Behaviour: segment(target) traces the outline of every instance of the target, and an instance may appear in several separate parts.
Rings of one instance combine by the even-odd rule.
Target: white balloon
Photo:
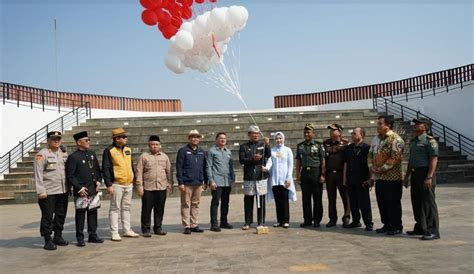
[[[165,59],[165,65],[172,71],[178,74],[182,73],[184,72],[184,68],[181,62],[181,61],[176,55],[168,54]]]
[[[227,8],[223,8],[225,7],[221,8],[214,8],[211,12],[209,18],[209,23],[214,26],[213,27],[225,25],[226,24],[227,14]]]
[[[184,30],[187,31],[192,34],[193,25],[194,19],[193,21],[187,22],[183,22],[180,28],[180,30]]]
[[[244,13],[241,8],[241,6],[232,6],[228,9],[227,14],[227,18],[230,24],[235,27],[239,27],[245,22]]]
[[[185,30],[179,30],[175,36],[176,38],[176,45],[181,48],[181,49],[186,50],[192,49],[194,44],[194,40],[192,34]]]
[[[244,24],[247,22],[249,15],[248,11],[245,7],[241,6],[240,7],[241,13],[243,18]]]
[[[184,51],[176,44],[176,36],[173,36],[173,37],[169,39],[169,46],[168,53],[175,54],[173,55],[179,56],[183,55]]]
[[[209,33],[208,22],[208,16],[206,16],[203,14],[201,15],[199,15],[195,20],[193,26],[193,35],[198,35],[196,36]]]

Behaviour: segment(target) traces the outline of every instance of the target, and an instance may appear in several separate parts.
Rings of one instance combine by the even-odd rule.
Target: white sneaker
[[[139,234],[135,233],[135,232],[131,230],[127,232],[122,235],[124,237],[136,238],[139,237]]]
[[[119,234],[113,233],[115,234],[112,234],[111,240],[114,241],[121,241],[122,239]]]

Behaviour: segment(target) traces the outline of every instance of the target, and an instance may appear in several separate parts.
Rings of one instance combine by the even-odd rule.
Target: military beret
[[[59,131],[52,131],[47,133],[47,137],[48,139],[53,137],[57,137],[61,138],[62,136],[61,132]]]
[[[344,128],[340,125],[336,123],[334,123],[326,127],[329,129],[342,131],[343,129]]]
[[[424,124],[429,127],[431,128],[432,123],[431,122],[429,119],[423,118],[419,118],[417,119],[413,119],[412,122],[416,124]]]
[[[160,142],[160,137],[157,135],[152,135],[150,136],[148,141],[150,142],[151,141],[156,141]]]
[[[315,128],[315,126],[311,123],[307,123],[304,128],[304,130],[314,130]]]
[[[82,138],[88,137],[87,131],[84,131],[77,133],[73,135],[74,140],[77,141]]]

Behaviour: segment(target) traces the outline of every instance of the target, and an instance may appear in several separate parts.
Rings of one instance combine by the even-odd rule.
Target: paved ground
[[[168,235],[149,238],[125,239],[121,242],[111,242],[108,230],[108,202],[105,202],[99,213],[99,234],[107,240],[102,244],[89,244],[81,249],[72,244],[54,251],[42,250],[43,241],[39,236],[39,209],[36,204],[0,206],[0,272],[5,273],[76,273],[80,272],[97,273],[146,273],[179,272],[206,273],[211,272],[234,273],[341,272],[429,272],[450,273],[474,271],[474,220],[473,211],[474,183],[454,186],[442,186],[437,189],[441,224],[441,240],[426,242],[404,235],[390,237],[378,235],[374,232],[366,232],[361,229],[343,229],[339,223],[337,228],[302,229],[297,226],[302,219],[301,200],[291,204],[291,229],[270,228],[270,235],[256,235],[254,231],[243,231],[239,229],[243,219],[243,200],[241,195],[232,195],[231,200],[230,221],[238,228],[217,233],[207,230],[202,234],[183,235],[179,215],[179,198],[168,198],[164,221]],[[408,190],[403,196],[403,220],[406,230],[414,225]],[[65,239],[75,242],[74,211],[71,203],[65,227]],[[203,228],[208,228],[210,196],[205,196],[202,201],[200,218]],[[139,233],[140,200],[133,200],[132,223],[135,231]],[[380,226],[374,191],[371,192],[375,227]],[[267,224],[271,225],[275,219],[274,204],[268,205]],[[327,201],[324,197],[325,215]]]

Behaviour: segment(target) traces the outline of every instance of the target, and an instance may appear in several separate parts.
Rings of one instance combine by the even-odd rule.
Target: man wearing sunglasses
[[[132,159],[132,152],[130,148],[126,146],[128,138],[123,128],[112,129],[112,135],[113,143],[104,150],[102,168],[104,181],[107,187],[107,191],[110,195],[110,207],[109,212],[111,235],[112,241],[121,241],[121,237],[118,230],[118,224],[119,214],[121,217],[124,237],[136,238],[140,236],[131,229],[130,220],[133,189],[134,173]]]
[[[99,238],[97,234],[97,207],[92,206],[90,202],[100,197],[95,197],[98,193],[102,179],[99,163],[95,153],[90,150],[90,140],[86,130],[73,135],[77,148],[77,150],[69,156],[66,162],[66,176],[68,183],[72,184],[76,210],[75,215],[77,246],[81,247],[85,246],[84,235],[84,226],[86,214],[87,214],[88,242],[93,243],[102,243],[103,239]],[[85,206],[80,206],[81,202]]]

